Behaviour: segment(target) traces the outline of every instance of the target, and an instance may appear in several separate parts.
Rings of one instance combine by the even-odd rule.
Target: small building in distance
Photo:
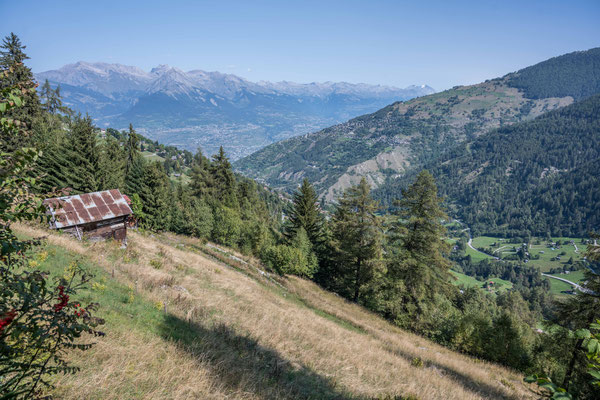
[[[70,233],[79,239],[88,238],[92,240],[102,240],[110,238],[121,241],[126,245],[127,219],[132,213],[127,196],[121,194],[118,189],[47,199],[44,202],[48,214],[51,215],[50,228],[64,231]]]

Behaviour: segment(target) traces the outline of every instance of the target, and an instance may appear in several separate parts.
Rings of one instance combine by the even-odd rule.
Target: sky
[[[27,47],[28,65],[37,73],[79,61],[117,63],[136,66],[148,70],[162,63],[186,70],[198,69],[236,74],[250,80],[310,82],[331,81],[360,82],[404,87],[413,84],[427,84],[439,90],[462,84],[470,84],[500,76],[557,55],[600,46],[600,0],[440,1],[415,0],[411,1],[311,1],[266,1],[256,0],[234,1],[132,1],[0,0],[0,36],[15,32]]]

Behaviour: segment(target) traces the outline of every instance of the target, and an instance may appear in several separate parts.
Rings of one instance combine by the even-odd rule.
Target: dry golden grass
[[[56,396],[68,399],[115,399],[128,398],[151,399],[275,399],[284,398],[373,399],[412,395],[419,399],[514,399],[535,398],[534,393],[524,384],[519,374],[502,367],[455,353],[415,335],[402,331],[360,307],[322,290],[311,282],[294,277],[284,280],[286,291],[256,271],[251,259],[246,267],[232,268],[190,249],[191,245],[201,248],[201,243],[188,238],[166,235],[153,238],[129,231],[129,248],[124,252],[110,242],[86,245],[64,235],[50,234],[47,241],[90,259],[110,273],[114,270],[116,280],[127,285],[137,285],[137,293],[150,303],[166,302],[168,311],[154,333],[124,326],[106,326],[107,334],[91,352],[73,354],[72,358],[82,369],[79,374],[58,378]],[[18,225],[18,231],[33,236],[49,234],[35,228]],[[422,359],[422,366],[412,366],[414,357]]]

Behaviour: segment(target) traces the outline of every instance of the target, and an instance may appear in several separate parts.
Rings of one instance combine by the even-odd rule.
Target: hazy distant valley
[[[200,146],[205,154],[214,154],[221,144],[233,160],[240,158],[272,143],[295,136],[312,132],[366,113],[372,112],[393,102],[435,93],[428,85],[412,86],[402,89],[387,86],[328,82],[303,84],[288,82],[251,82],[234,75],[196,70],[186,72],[177,68],[161,65],[148,72],[136,67],[114,64],[77,62],[58,69],[35,74],[41,85],[47,78],[54,87],[60,85],[64,103],[74,110],[91,115],[99,126],[123,129],[132,123],[137,131],[154,140],[192,151]]]

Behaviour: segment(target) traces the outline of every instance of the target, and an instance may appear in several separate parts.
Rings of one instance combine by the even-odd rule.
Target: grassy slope
[[[453,283],[457,286],[463,285],[466,287],[477,287],[482,289],[485,282],[477,280],[476,278],[454,271],[450,271],[457,279]],[[491,292],[495,294],[503,292],[507,290],[512,289],[513,285],[511,282],[495,277],[491,277],[487,279],[488,283],[490,281],[494,282],[495,288]]]
[[[70,354],[71,359],[83,369],[77,375],[58,377],[56,397],[68,399],[166,398],[267,399],[290,398],[340,399],[349,398],[369,399],[390,395],[414,395],[421,399],[534,398],[517,373],[458,354],[394,327],[363,309],[317,287],[311,282],[293,277],[276,281],[258,272],[252,260],[230,262],[229,266],[210,258],[201,251],[210,251],[197,240],[169,235],[152,238],[130,232],[128,250],[121,250],[113,243],[83,244],[63,235],[48,234],[49,256],[42,267],[58,273],[74,258],[80,258],[95,274],[96,289],[81,294],[82,299],[101,302],[100,316],[106,318],[106,336],[97,340],[98,344],[90,352]],[[48,235],[41,230],[19,225],[18,232],[30,236]],[[410,366],[413,357],[423,358],[424,368]],[[150,267],[151,259],[161,268]]]
[[[165,160],[164,158],[160,156],[155,153],[147,151],[143,151],[142,154],[147,160],[151,161],[155,161],[164,162]]]

